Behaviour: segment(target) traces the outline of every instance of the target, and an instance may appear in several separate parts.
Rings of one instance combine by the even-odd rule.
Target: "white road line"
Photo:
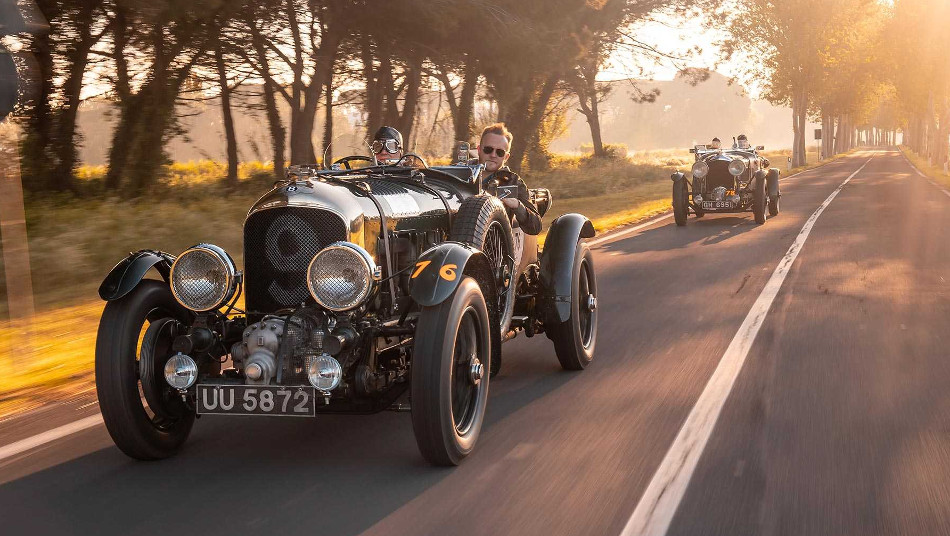
[[[59,427],[13,443],[0,447],[0,461],[17,455],[45,444],[98,425],[103,424],[102,414],[97,414]]]
[[[946,188],[935,181],[929,177],[921,171],[907,158],[905,154],[901,151],[900,153],[902,157],[909,166],[914,170],[916,174],[925,179],[932,185],[941,191],[946,196],[950,197],[950,192]]]
[[[616,232],[611,232],[606,235],[596,239],[587,243],[589,247],[594,247],[604,242],[618,238],[635,232],[661,221],[670,218],[672,215],[672,211],[665,214],[642,223],[630,228],[620,230]]]
[[[690,480],[727,399],[770,307],[818,218],[848,182],[865,168],[871,158],[830,194],[806,222],[796,239],[776,268],[725,352],[719,364],[690,413],[623,530],[620,536],[664,536],[684,495]]]

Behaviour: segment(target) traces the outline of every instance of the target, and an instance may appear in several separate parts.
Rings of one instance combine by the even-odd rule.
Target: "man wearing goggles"
[[[395,163],[403,157],[403,139],[401,133],[395,128],[388,126],[382,126],[375,134],[371,146],[373,152],[376,159],[379,163]]]
[[[522,179],[505,165],[510,155],[510,148],[513,136],[503,123],[496,123],[485,128],[482,133],[478,147],[478,162],[484,166],[487,173],[483,180],[483,187],[486,191],[498,195],[500,186],[517,186],[517,196],[509,196],[502,199],[503,203],[511,215],[513,213],[521,228],[526,234],[533,235],[539,234],[541,230],[541,219],[536,207],[531,203],[527,187]]]

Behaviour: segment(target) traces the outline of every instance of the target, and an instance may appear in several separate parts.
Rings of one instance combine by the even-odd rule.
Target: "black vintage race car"
[[[672,203],[675,222],[679,226],[685,226],[690,208],[698,219],[709,213],[735,213],[752,211],[756,223],[764,224],[769,216],[779,215],[780,206],[779,169],[769,167],[771,162],[757,153],[765,147],[741,147],[737,144],[731,149],[714,149],[700,144],[689,151],[695,155],[695,161],[690,172],[691,180],[682,171],[672,175],[673,185]]]
[[[384,410],[411,411],[414,433],[423,456],[435,465],[457,465],[473,448],[483,425],[491,376],[501,367],[501,344],[522,332],[529,337],[543,332],[552,342],[563,369],[583,370],[593,359],[597,329],[597,288],[591,252],[584,240],[595,236],[591,221],[579,214],[564,214],[551,224],[542,254],[535,238],[517,229],[499,199],[482,189],[482,166],[459,165],[439,167],[396,165],[354,167],[363,157],[346,157],[329,169],[300,165],[250,208],[244,224],[244,270],[240,272],[229,254],[213,244],[198,244],[177,256],[145,249],[122,260],[103,281],[98,293],[107,303],[100,323],[96,351],[96,383],[104,421],[118,448],[135,459],[160,459],[177,453],[198,417],[211,414],[311,417],[324,413],[372,413]],[[550,191],[536,188],[530,196],[542,215],[551,205]],[[162,280],[144,278],[154,268]],[[236,307],[243,292],[245,308]]]

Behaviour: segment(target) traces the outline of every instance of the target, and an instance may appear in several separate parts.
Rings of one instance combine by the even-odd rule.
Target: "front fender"
[[[156,268],[165,281],[169,282],[171,266],[175,261],[176,257],[168,253],[152,250],[141,250],[131,254],[116,265],[106,277],[100,286],[98,291],[101,298],[106,301],[112,301],[120,299],[137,286],[151,268]]]
[[[422,253],[418,258],[410,279],[410,295],[417,304],[428,307],[436,305],[446,300],[458,287],[466,270],[477,273],[476,278],[481,286],[486,284],[485,276],[491,272],[487,258],[478,249],[459,242],[443,242]]]
[[[596,233],[590,220],[581,214],[569,213],[561,216],[552,223],[545,241],[544,249],[540,261],[540,279],[543,290],[542,305],[545,317],[552,321],[563,322],[569,320],[571,313],[571,300],[573,280],[573,265],[577,246],[581,238],[593,238]]]

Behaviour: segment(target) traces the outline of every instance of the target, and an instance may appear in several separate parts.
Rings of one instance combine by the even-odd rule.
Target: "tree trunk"
[[[793,132],[794,136],[793,140],[792,163],[792,167],[799,167],[806,164],[805,147],[806,149],[805,133],[807,114],[807,97],[803,89],[795,92],[792,104],[793,122]]]
[[[230,98],[231,89],[228,84],[227,73],[221,46],[219,45],[215,51],[215,58],[218,75],[218,80],[221,91],[221,102],[223,118],[223,123],[226,136],[226,143],[228,167],[227,175],[225,183],[229,186],[236,186],[238,181],[238,163],[237,144],[231,107]]]
[[[9,318],[14,319],[30,318],[34,313],[34,308],[28,238],[23,199],[23,193],[19,165],[20,159],[18,153],[19,139],[16,125],[10,121],[0,122],[0,225],[2,229],[0,247],[2,254],[7,296]]]
[[[458,104],[458,111],[454,118],[455,140],[464,141],[470,140],[473,136],[473,118],[476,91],[480,74],[477,60],[470,57],[463,74],[462,89]]]
[[[524,94],[520,100],[525,106],[513,106],[509,108],[509,115],[506,122],[509,126],[513,126],[512,131],[516,136],[520,135],[524,141],[513,145],[508,165],[516,172],[520,172],[526,156],[529,150],[543,149],[536,146],[539,136],[540,126],[543,120],[546,110],[560,77],[557,73],[551,73],[543,83],[537,92],[532,90],[537,84],[533,84],[524,90]],[[514,110],[528,110],[528,113],[514,113]]]
[[[834,117],[829,108],[823,107],[821,116],[822,120],[821,158],[828,158],[834,155]]]
[[[406,144],[411,138],[412,132],[419,100],[422,77],[422,69],[425,56],[417,52],[410,59],[407,67],[405,96],[403,109],[399,116],[396,128],[402,133]]]
[[[325,89],[325,114],[323,138],[323,145],[322,164],[329,167],[329,162],[332,162],[333,158],[332,150],[333,132],[333,76],[328,79]]]
[[[379,74],[375,67],[371,43],[368,39],[363,42],[361,50],[361,57],[363,65],[363,76],[366,87],[364,107],[367,114],[366,129],[367,127],[367,137],[371,137],[382,124],[383,118],[383,97],[378,78]]]
[[[284,176],[286,149],[286,132],[278,109],[276,94],[278,90],[276,83],[272,77],[268,58],[261,35],[257,30],[254,21],[249,21],[252,33],[252,44],[257,56],[263,82],[263,94],[267,119],[271,138],[273,154],[273,171],[275,178],[281,180]]]

